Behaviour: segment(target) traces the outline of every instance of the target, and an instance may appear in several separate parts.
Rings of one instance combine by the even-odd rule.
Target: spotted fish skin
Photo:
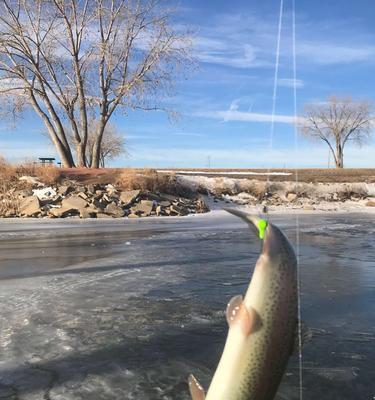
[[[235,307],[229,309],[229,320],[230,326],[224,350],[208,391],[206,400],[272,400],[275,396],[294,345],[298,319],[297,268],[296,256],[292,246],[281,230],[274,225],[269,223],[265,232],[262,251],[256,263],[253,275],[244,299],[241,306],[236,299]],[[236,210],[227,210],[244,219],[250,224],[257,225],[259,219]],[[230,316],[238,311],[238,318]]]

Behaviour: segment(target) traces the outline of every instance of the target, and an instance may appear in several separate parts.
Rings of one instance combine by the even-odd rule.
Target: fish
[[[188,382],[192,400],[272,400],[275,396],[285,371],[289,359],[294,350],[298,329],[298,292],[297,259],[293,247],[285,235],[277,226],[261,218],[248,214],[237,209],[225,209],[229,212],[245,220],[256,233],[263,239],[262,250],[257,262],[250,282],[244,298],[240,295],[234,297],[229,301],[226,311],[226,317],[229,327],[226,343],[217,368],[206,395],[204,389],[194,375],[189,376]]]

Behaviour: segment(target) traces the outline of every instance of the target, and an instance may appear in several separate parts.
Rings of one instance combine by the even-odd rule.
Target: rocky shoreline
[[[213,209],[229,205],[244,206],[251,209],[266,210],[278,212],[299,211],[375,211],[375,183],[314,183],[283,181],[285,182],[267,182],[254,179],[242,179],[223,177],[211,177],[172,175],[162,175],[171,185],[157,185],[152,188],[135,189],[131,186],[124,189],[121,185],[112,183],[85,183],[79,180],[65,178],[48,185],[37,178],[30,176],[20,176],[12,189],[0,194],[0,218],[28,217],[41,218],[124,218],[136,218],[152,216],[182,216],[207,212]]]
[[[183,197],[166,193],[152,192],[145,190],[123,190],[111,184],[83,184],[78,182],[66,180],[59,184],[48,186],[32,177],[20,177],[29,187],[25,189],[12,189],[2,196],[2,203],[8,203],[7,211],[0,217],[64,218],[69,217],[92,218],[120,218],[124,217],[135,218],[153,216],[183,216],[193,213],[202,213],[210,211],[201,196]]]
[[[265,207],[272,211],[304,210],[309,211],[335,211],[366,210],[371,211],[375,210],[375,183],[362,182],[350,183],[326,183],[321,182],[313,183],[286,181],[276,181],[268,182],[255,179],[245,179],[222,177],[187,176],[180,175],[178,179],[179,184],[193,191],[207,194],[213,197],[214,203],[224,202],[252,208],[257,207],[261,209]]]

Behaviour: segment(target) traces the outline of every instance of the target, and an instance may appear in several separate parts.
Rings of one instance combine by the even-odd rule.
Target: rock
[[[163,207],[169,207],[171,204],[171,202],[166,200],[162,201],[161,200],[158,204]]]
[[[89,195],[94,195],[95,193],[95,186],[93,184],[89,184],[88,186],[87,184],[86,190]]]
[[[131,208],[131,213],[140,215],[145,216],[149,216],[151,213],[153,209],[153,207],[152,205],[139,203],[140,204],[138,204]]]
[[[295,193],[290,192],[290,194],[289,192],[286,196],[286,199],[290,202],[292,202],[296,200],[297,198],[297,194]]]
[[[103,211],[105,209],[106,205],[106,203],[102,201],[95,199],[94,199],[93,203],[94,207],[95,207]]]
[[[162,208],[159,204],[156,208],[156,215],[159,216],[162,214]]]
[[[131,205],[139,195],[140,194],[140,190],[131,190],[129,191],[122,191],[120,194],[120,201],[126,206]]]
[[[111,196],[117,193],[117,191],[115,187],[111,184],[108,184],[106,187],[106,192],[107,192],[109,196]]]
[[[137,214],[131,213],[128,215],[128,218],[139,218],[139,216]]]
[[[98,211],[92,208],[88,207],[80,210],[80,216],[82,219],[91,218],[95,218],[97,215]]]
[[[18,179],[21,181],[23,181],[29,184],[38,186],[39,187],[43,187],[44,185],[43,183],[39,181],[36,177],[28,176],[22,176]]]
[[[375,207],[375,201],[368,201],[365,205],[369,207]]]
[[[63,206],[59,208],[53,208],[49,210],[49,214],[53,216],[58,218],[62,218],[66,217],[70,215],[74,215],[78,214],[78,210],[74,208],[66,206]]]
[[[40,213],[40,202],[37,196],[31,196],[26,198],[21,202],[20,207],[20,215],[30,217],[35,216]]]
[[[59,195],[64,196],[65,196],[70,192],[74,190],[74,189],[72,186],[68,185],[61,185],[63,186],[59,186],[57,191]]]
[[[88,205],[87,201],[78,196],[73,196],[63,199],[62,203],[62,207],[75,209],[79,211]]]
[[[114,217],[123,217],[124,215],[124,210],[119,206],[112,202],[107,205],[105,209],[105,213],[110,215]]]
[[[141,200],[141,202],[140,203],[144,205],[151,206],[149,207],[153,208],[155,203],[154,202],[153,200]]]
[[[160,193],[160,197],[171,202],[177,201],[178,199],[178,197],[176,196],[162,193],[161,195]]]
[[[103,201],[104,200],[108,203],[110,203],[112,201],[110,197],[106,194],[105,193],[102,197]]]
[[[312,210],[310,211],[315,210],[314,206],[310,205],[309,205],[304,205],[303,208],[305,210]]]
[[[76,195],[78,196],[85,200],[89,199],[88,198],[88,197],[85,192],[80,192]]]
[[[34,191],[25,189],[25,190],[10,191],[7,193],[10,195],[14,194],[13,195],[13,196],[19,199],[23,199],[25,198],[33,195],[33,192]]]
[[[188,210],[187,212],[186,208],[174,205],[173,204],[170,208],[171,214],[180,215],[180,216],[189,214],[188,213]]]
[[[98,218],[103,218],[101,219],[106,218],[107,218],[107,219],[111,217],[106,214],[101,212],[97,213],[96,216]]]
[[[46,187],[48,188],[34,189],[33,192],[34,196],[37,196],[39,200],[46,200],[51,199],[57,195],[57,192],[51,187]]]
[[[199,198],[196,202],[196,204],[197,212],[201,213],[208,212],[209,210],[209,208],[205,202],[203,198]]]

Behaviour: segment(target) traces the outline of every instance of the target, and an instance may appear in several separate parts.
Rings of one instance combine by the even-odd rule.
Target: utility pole
[[[207,159],[207,168],[211,168],[211,156],[208,156]]]

